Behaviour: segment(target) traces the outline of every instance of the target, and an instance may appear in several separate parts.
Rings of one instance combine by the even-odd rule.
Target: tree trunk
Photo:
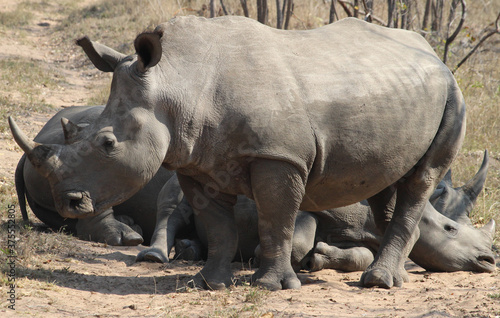
[[[427,31],[428,26],[428,22],[429,16],[431,9],[431,4],[432,0],[427,0],[426,2],[424,14],[422,22],[422,30]]]
[[[336,20],[334,19],[338,19],[338,17],[336,12],[335,5],[336,0],[331,0],[330,14],[329,17],[329,23],[332,23]]]
[[[240,0],[241,5],[244,13],[245,17],[249,17],[249,13],[247,4],[247,0]]]
[[[210,18],[216,17],[215,16],[215,0],[210,0],[209,4]]]
[[[267,0],[257,0],[257,10],[258,15],[257,20],[263,24],[266,24],[267,22],[268,9],[267,4]]]

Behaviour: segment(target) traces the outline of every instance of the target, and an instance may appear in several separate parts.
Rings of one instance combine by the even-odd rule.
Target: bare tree
[[[286,10],[285,21],[284,28],[285,30],[288,29],[290,19],[293,13],[294,3],[293,5],[293,0],[286,0],[286,5],[287,3]]]
[[[215,2],[214,0],[210,0],[209,4],[210,18],[216,17],[215,16]]]
[[[441,31],[442,21],[443,16],[444,0],[434,0],[432,6],[432,16],[433,18],[431,26],[431,30],[437,33],[438,35]]]
[[[395,25],[395,22],[396,19],[395,14],[395,9],[396,5],[395,4],[395,0],[387,0],[387,5],[388,15],[387,26],[390,27],[395,27],[396,24],[397,26],[397,21]]]
[[[474,47],[457,65],[452,71],[453,73],[468,60],[487,39],[492,36],[496,34],[500,34],[500,28],[499,23],[500,17],[500,13],[499,13],[494,23],[494,28],[484,35]],[[486,28],[482,33],[486,32],[487,30]]]
[[[464,0],[453,0],[450,9],[448,20],[446,39],[444,50],[443,59],[443,64],[444,62],[446,65],[449,46],[454,40],[459,33],[462,28],[465,21],[466,15],[466,5]],[[462,12],[460,21],[457,27],[451,36],[449,36],[450,27],[452,23],[455,18],[456,12],[457,7],[460,2],[462,7]]]
[[[257,20],[265,25],[267,22],[268,13],[267,0],[257,0]]]
[[[426,31],[428,27],[428,21],[431,9],[432,0],[426,0],[426,2],[423,19],[422,22],[422,30]]]
[[[224,15],[228,15],[228,12],[224,4],[223,0],[220,0],[221,7],[224,13]]]
[[[373,0],[362,0],[364,9],[365,9],[365,14],[364,12],[365,17],[364,20],[368,22],[372,22],[372,14],[373,4]]]
[[[335,20],[336,18],[338,21],[338,16],[335,7],[336,0],[331,0],[331,4],[329,18],[329,23],[333,23]]]
[[[241,5],[244,13],[245,17],[249,17],[249,12],[247,4],[247,0],[240,0]]]
[[[280,0],[276,0],[276,4],[277,20],[277,29],[282,29],[283,21],[283,11],[281,7]]]

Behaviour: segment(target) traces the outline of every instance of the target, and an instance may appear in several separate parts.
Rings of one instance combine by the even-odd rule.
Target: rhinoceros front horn
[[[19,127],[15,121],[10,115],[8,119],[11,131],[16,142],[27,155],[29,155],[38,144],[33,141],[27,137],[24,133]]]
[[[466,209],[468,215],[473,207],[478,196],[482,190],[485,182],[488,170],[489,164],[489,157],[488,152],[489,151],[485,150],[482,164],[479,170],[474,177],[470,180],[463,186],[460,188],[469,199],[470,201]]]
[[[47,177],[50,173],[55,167],[57,159],[50,155],[53,153],[51,145],[45,145],[37,143],[28,138],[24,133],[19,127],[13,118],[9,115],[9,125],[14,138],[16,142],[26,154],[28,158],[33,165],[42,176]],[[51,160],[48,160],[49,157],[52,157]]]

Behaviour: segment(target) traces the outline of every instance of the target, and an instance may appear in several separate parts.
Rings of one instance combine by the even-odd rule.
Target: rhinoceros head
[[[491,272],[495,270],[495,258],[491,249],[495,232],[495,223],[493,219],[481,228],[474,227],[469,219],[469,215],[479,194],[482,190],[485,181],[488,168],[488,153],[486,150],[483,161],[480,169],[476,175],[462,187],[452,188],[450,172],[438,187],[426,207],[420,225],[420,237],[413,249],[410,256],[416,263],[428,270],[439,271],[454,271],[467,270],[479,272]]]
[[[110,96],[105,108],[96,121],[85,127],[79,126],[64,118],[61,121],[65,137],[65,144],[40,144],[30,140],[19,128],[13,119],[9,118],[10,126],[15,139],[40,174],[49,180],[56,207],[61,217],[78,218],[99,213],[114,205],[122,202],[141,189],[154,175],[160,167],[167,151],[170,136],[165,124],[156,117],[152,106],[155,102],[153,94],[148,94],[151,87],[153,68],[161,57],[160,33],[149,33],[138,36],[135,43],[137,54],[126,56],[100,44],[91,42],[87,37],[77,41],[97,68],[106,72],[114,72]]]

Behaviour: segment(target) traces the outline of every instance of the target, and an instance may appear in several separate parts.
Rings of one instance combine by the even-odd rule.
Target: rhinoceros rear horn
[[[52,158],[49,160],[53,153],[52,145],[43,145],[35,142],[28,138],[20,128],[12,117],[9,117],[9,125],[14,138],[16,142],[26,154],[28,158],[33,165],[41,175],[45,177],[54,169],[56,165],[55,162],[59,159],[55,158]]]
[[[80,45],[95,67],[104,72],[113,72],[119,62],[123,60],[127,56],[104,45],[92,41],[86,36],[82,38],[77,40],[75,44]]]
[[[493,239],[493,238],[495,234],[495,229],[496,225],[494,220],[492,218],[488,223],[481,228],[482,232],[483,231]]]
[[[72,143],[74,141],[78,134],[83,128],[83,126],[80,126],[75,124],[66,118],[62,117],[61,119],[61,123],[63,130],[65,139],[65,143],[68,144]]]
[[[470,201],[470,206],[467,207],[468,214],[472,209],[475,202],[478,196],[482,190],[485,182],[488,170],[489,162],[489,157],[488,152],[489,151],[485,150],[482,164],[479,170],[474,177],[470,180],[463,186],[460,188],[469,199]]]
[[[155,30],[154,32],[146,32],[138,35],[134,42],[135,49],[138,56],[138,69],[140,72],[144,72],[153,67],[160,61],[162,54],[161,38],[163,33],[160,31]]]

